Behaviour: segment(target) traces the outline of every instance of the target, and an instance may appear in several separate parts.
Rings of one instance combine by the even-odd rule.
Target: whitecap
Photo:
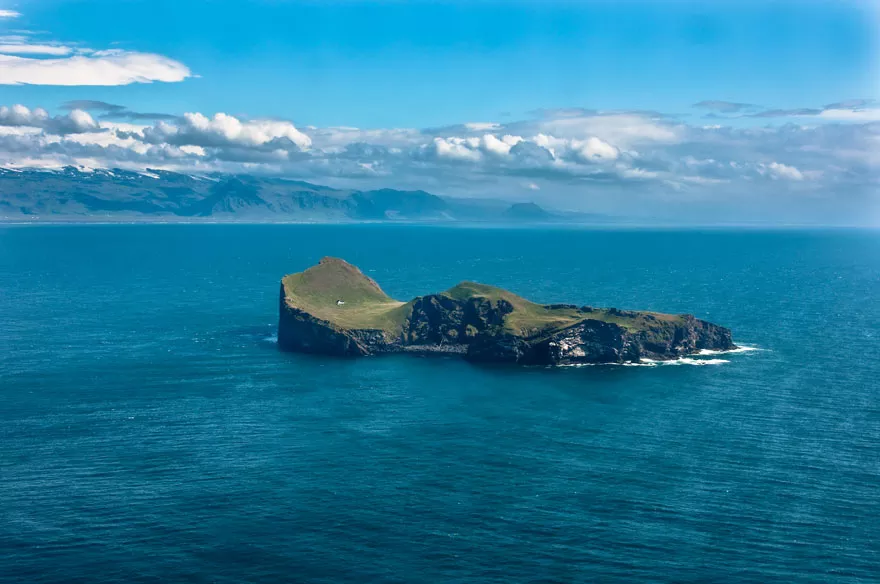
[[[729,363],[729,360],[721,359],[697,359],[689,357],[681,357],[683,358],[659,362],[659,364],[666,365],[694,365],[698,366],[713,365],[719,365]]]
[[[585,367],[652,367],[674,365],[692,365],[696,366],[719,365],[731,362],[725,359],[705,359],[690,357],[681,357],[681,358],[669,360],[655,360],[644,358],[639,362],[607,363],[570,363],[557,365],[557,367],[572,367],[576,368]]]
[[[722,350],[718,350],[702,349],[694,354],[697,356],[707,356],[727,354],[746,353],[744,352],[761,351],[764,349],[751,345],[747,345],[739,344],[736,349]]]
[[[573,368],[590,367],[655,367],[660,363],[649,359],[642,359],[641,362],[626,362],[620,363],[616,362],[600,363],[563,363],[556,365],[547,365],[548,368],[559,367],[569,367]]]

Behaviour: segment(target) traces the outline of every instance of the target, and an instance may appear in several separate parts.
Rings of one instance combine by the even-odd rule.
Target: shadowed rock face
[[[727,350],[735,348],[729,330],[691,316],[580,307],[570,304],[538,305],[498,288],[472,283],[463,283],[445,292],[418,297],[407,303],[398,302],[386,296],[376,283],[342,260],[325,258],[316,267],[283,278],[280,296],[279,347],[284,350],[342,356],[362,356],[395,352],[456,353],[471,361],[540,365],[637,362],[643,359],[663,360],[676,358],[706,349]],[[346,299],[345,305],[336,306],[337,299]]]
[[[404,324],[401,342],[408,344],[469,344],[478,333],[502,326],[505,315],[513,311],[513,305],[502,299],[494,303],[486,299],[476,297],[465,300],[458,300],[439,294],[434,294],[417,298],[412,301],[412,313]]]
[[[283,349],[297,352],[344,356],[362,356],[386,351],[387,341],[383,331],[372,329],[341,329],[329,322],[317,318],[302,310],[286,305],[282,286],[281,309],[278,334],[278,345]]]

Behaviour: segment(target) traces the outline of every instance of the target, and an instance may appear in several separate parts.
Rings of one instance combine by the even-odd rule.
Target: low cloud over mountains
[[[146,114],[142,117],[122,106],[88,101],[66,104],[68,112],[52,116],[45,109],[16,105],[0,107],[0,165],[11,168],[80,166],[136,169],[155,168],[186,172],[245,172],[259,175],[296,177],[351,188],[430,188],[458,196],[502,196],[515,199],[528,191],[555,206],[605,212],[640,206],[650,209],[687,203],[697,211],[705,201],[718,202],[735,216],[747,217],[749,207],[774,210],[781,217],[793,205],[818,211],[827,205],[843,209],[875,205],[880,165],[880,123],[870,121],[872,103],[850,101],[826,106],[818,111],[837,113],[828,120],[767,126],[703,125],[651,112],[605,112],[579,109],[541,111],[534,119],[499,122],[472,122],[432,129],[327,127],[298,126],[288,120],[243,118],[224,113]],[[716,110],[736,115],[749,104],[705,102]],[[841,121],[848,110],[853,121]]]

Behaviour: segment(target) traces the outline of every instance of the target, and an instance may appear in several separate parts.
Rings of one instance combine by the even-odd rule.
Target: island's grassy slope
[[[378,329],[394,334],[399,332],[409,313],[409,304],[392,299],[372,280],[355,267],[342,260],[328,257],[321,260],[319,264],[299,273],[288,275],[283,280],[286,302],[290,307],[297,308],[344,329]],[[337,300],[343,300],[345,305],[337,306]]]
[[[502,301],[509,302],[513,307],[513,311],[504,318],[504,327],[509,333],[526,337],[532,337],[543,333],[573,325],[584,319],[584,315],[574,308],[549,308],[543,305],[534,303],[503,289],[487,285],[467,281],[459,284],[442,294],[454,299],[463,301],[472,298],[483,298],[495,303]]]
[[[617,324],[631,332],[640,331],[655,325],[659,322],[678,323],[683,323],[686,318],[682,315],[678,315],[644,311],[638,311],[620,310],[603,308],[601,309],[594,309],[586,315],[589,318],[605,322]]]
[[[513,306],[513,311],[505,317],[504,328],[511,334],[528,338],[539,337],[588,319],[617,324],[631,332],[648,328],[658,321],[681,322],[683,316],[641,311],[625,311],[601,308],[579,308],[562,305],[543,305],[532,302],[503,289],[473,282],[465,281],[446,291],[442,294],[457,300],[466,300],[476,297],[482,297],[492,302],[507,301]]]
[[[384,331],[393,337],[399,335],[412,311],[413,301],[405,303],[392,299],[371,279],[354,266],[338,258],[323,258],[319,264],[299,273],[286,276],[283,280],[286,305],[304,311],[341,329],[375,329]],[[497,287],[465,281],[439,295],[461,302],[466,302],[472,299],[484,299],[496,305],[500,302],[509,303],[513,308],[504,318],[503,329],[508,333],[530,339],[540,338],[588,319],[617,324],[631,332],[648,329],[662,322],[681,322],[682,316],[648,312],[621,311],[613,309],[579,308],[568,305],[540,305]],[[337,306],[337,300],[343,300],[345,305]]]

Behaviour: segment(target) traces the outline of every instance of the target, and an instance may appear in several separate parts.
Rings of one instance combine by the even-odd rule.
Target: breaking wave
[[[718,350],[702,349],[695,354],[698,356],[706,356],[728,354],[742,353],[766,350],[753,345],[746,345],[740,344],[736,349],[724,350]]]
[[[751,345],[740,345],[735,349],[725,351],[704,349],[692,355],[669,360],[655,360],[644,358],[639,362],[611,363],[591,363],[569,364],[559,365],[562,367],[581,367],[604,366],[629,367],[643,367],[676,366],[686,365],[699,366],[719,365],[730,363],[730,359],[716,358],[704,358],[717,356],[758,351],[763,351],[764,349]]]
[[[639,362],[611,363],[588,363],[566,364],[558,365],[561,367],[649,367],[667,366],[690,365],[698,366],[715,365],[719,365],[731,362],[725,359],[703,359],[691,357],[682,357],[674,360],[657,360],[643,359]]]
[[[699,359],[691,357],[683,357],[678,359],[658,362],[656,363],[660,365],[694,365],[698,366],[713,365],[719,365],[731,362],[725,359]]]

